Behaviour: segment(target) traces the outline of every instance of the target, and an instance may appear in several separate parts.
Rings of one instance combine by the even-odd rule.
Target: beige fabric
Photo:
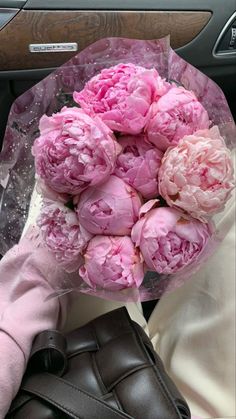
[[[236,418],[235,403],[235,272],[235,224],[234,224],[218,250],[202,269],[185,285],[168,296],[163,297],[152,315],[148,325],[153,344],[160,355],[168,371],[180,390],[185,396],[193,413],[204,418]],[[230,225],[235,219],[235,206],[232,205],[224,221]]]
[[[72,330],[85,324],[89,321],[99,316],[117,308],[124,306],[124,303],[122,303],[100,299],[100,298],[82,294],[78,293],[74,293],[71,297],[71,301],[70,310],[68,314],[67,322],[65,326],[65,331]],[[127,303],[126,306],[132,319],[141,325],[148,334],[147,325],[144,317],[143,317],[141,304]]]

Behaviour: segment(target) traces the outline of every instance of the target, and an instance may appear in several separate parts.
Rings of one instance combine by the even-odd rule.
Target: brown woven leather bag
[[[33,346],[30,362],[19,393],[13,403],[7,418],[22,419],[44,419],[65,418],[88,419],[186,419],[190,418],[190,411],[185,401],[165,371],[162,362],[155,352],[149,339],[140,326],[131,320],[126,309],[122,308],[101,316],[84,326],[64,336],[56,331],[46,331],[37,336]]]

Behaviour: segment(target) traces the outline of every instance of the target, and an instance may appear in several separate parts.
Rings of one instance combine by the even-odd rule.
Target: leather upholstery
[[[131,321],[125,307],[106,314],[96,319],[85,326],[70,333],[66,336],[67,346],[66,350],[67,358],[67,368],[63,375],[63,379],[96,397],[103,400],[111,406],[121,410],[136,419],[186,419],[191,417],[187,404],[165,371],[162,362],[155,352],[149,339],[140,326]],[[25,393],[21,402],[17,401],[18,407],[10,417],[17,419],[43,419],[66,418],[71,417],[35,398],[25,398]],[[61,364],[62,356],[51,357],[50,352],[41,352],[41,345],[45,350],[45,344],[37,340],[33,348],[33,357],[29,366],[30,372],[39,365],[42,372],[42,363],[44,362],[49,371],[63,370]],[[59,337],[59,352],[65,348],[63,340]],[[52,342],[53,350],[55,355],[56,342]],[[60,368],[55,367],[56,359],[60,364]],[[39,358],[37,362],[36,352],[38,352]],[[43,361],[39,357],[43,354]]]

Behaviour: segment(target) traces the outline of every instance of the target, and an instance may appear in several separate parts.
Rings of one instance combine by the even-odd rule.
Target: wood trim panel
[[[69,42],[78,42],[80,51],[98,39],[114,36],[141,39],[158,39],[170,33],[172,47],[177,48],[186,44],[195,38],[208,22],[211,16],[211,12],[162,12],[150,11],[144,12],[122,11],[30,11],[23,10],[6,26],[0,32],[0,70],[13,70],[55,67],[70,59],[75,53],[60,52],[54,53],[29,53],[29,44],[34,43]]]

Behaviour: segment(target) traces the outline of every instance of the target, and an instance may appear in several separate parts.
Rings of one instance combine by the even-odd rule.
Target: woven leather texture
[[[136,419],[185,419],[190,418],[190,412],[184,399],[166,373],[160,359],[156,354],[149,339],[140,326],[130,320],[126,309],[119,309],[95,319],[85,326],[66,335],[68,364],[66,372],[62,375],[64,379],[93,395],[103,400],[110,405],[128,414]],[[19,419],[28,418],[37,419],[66,418],[69,417],[35,398],[22,404],[18,411],[12,417]]]

